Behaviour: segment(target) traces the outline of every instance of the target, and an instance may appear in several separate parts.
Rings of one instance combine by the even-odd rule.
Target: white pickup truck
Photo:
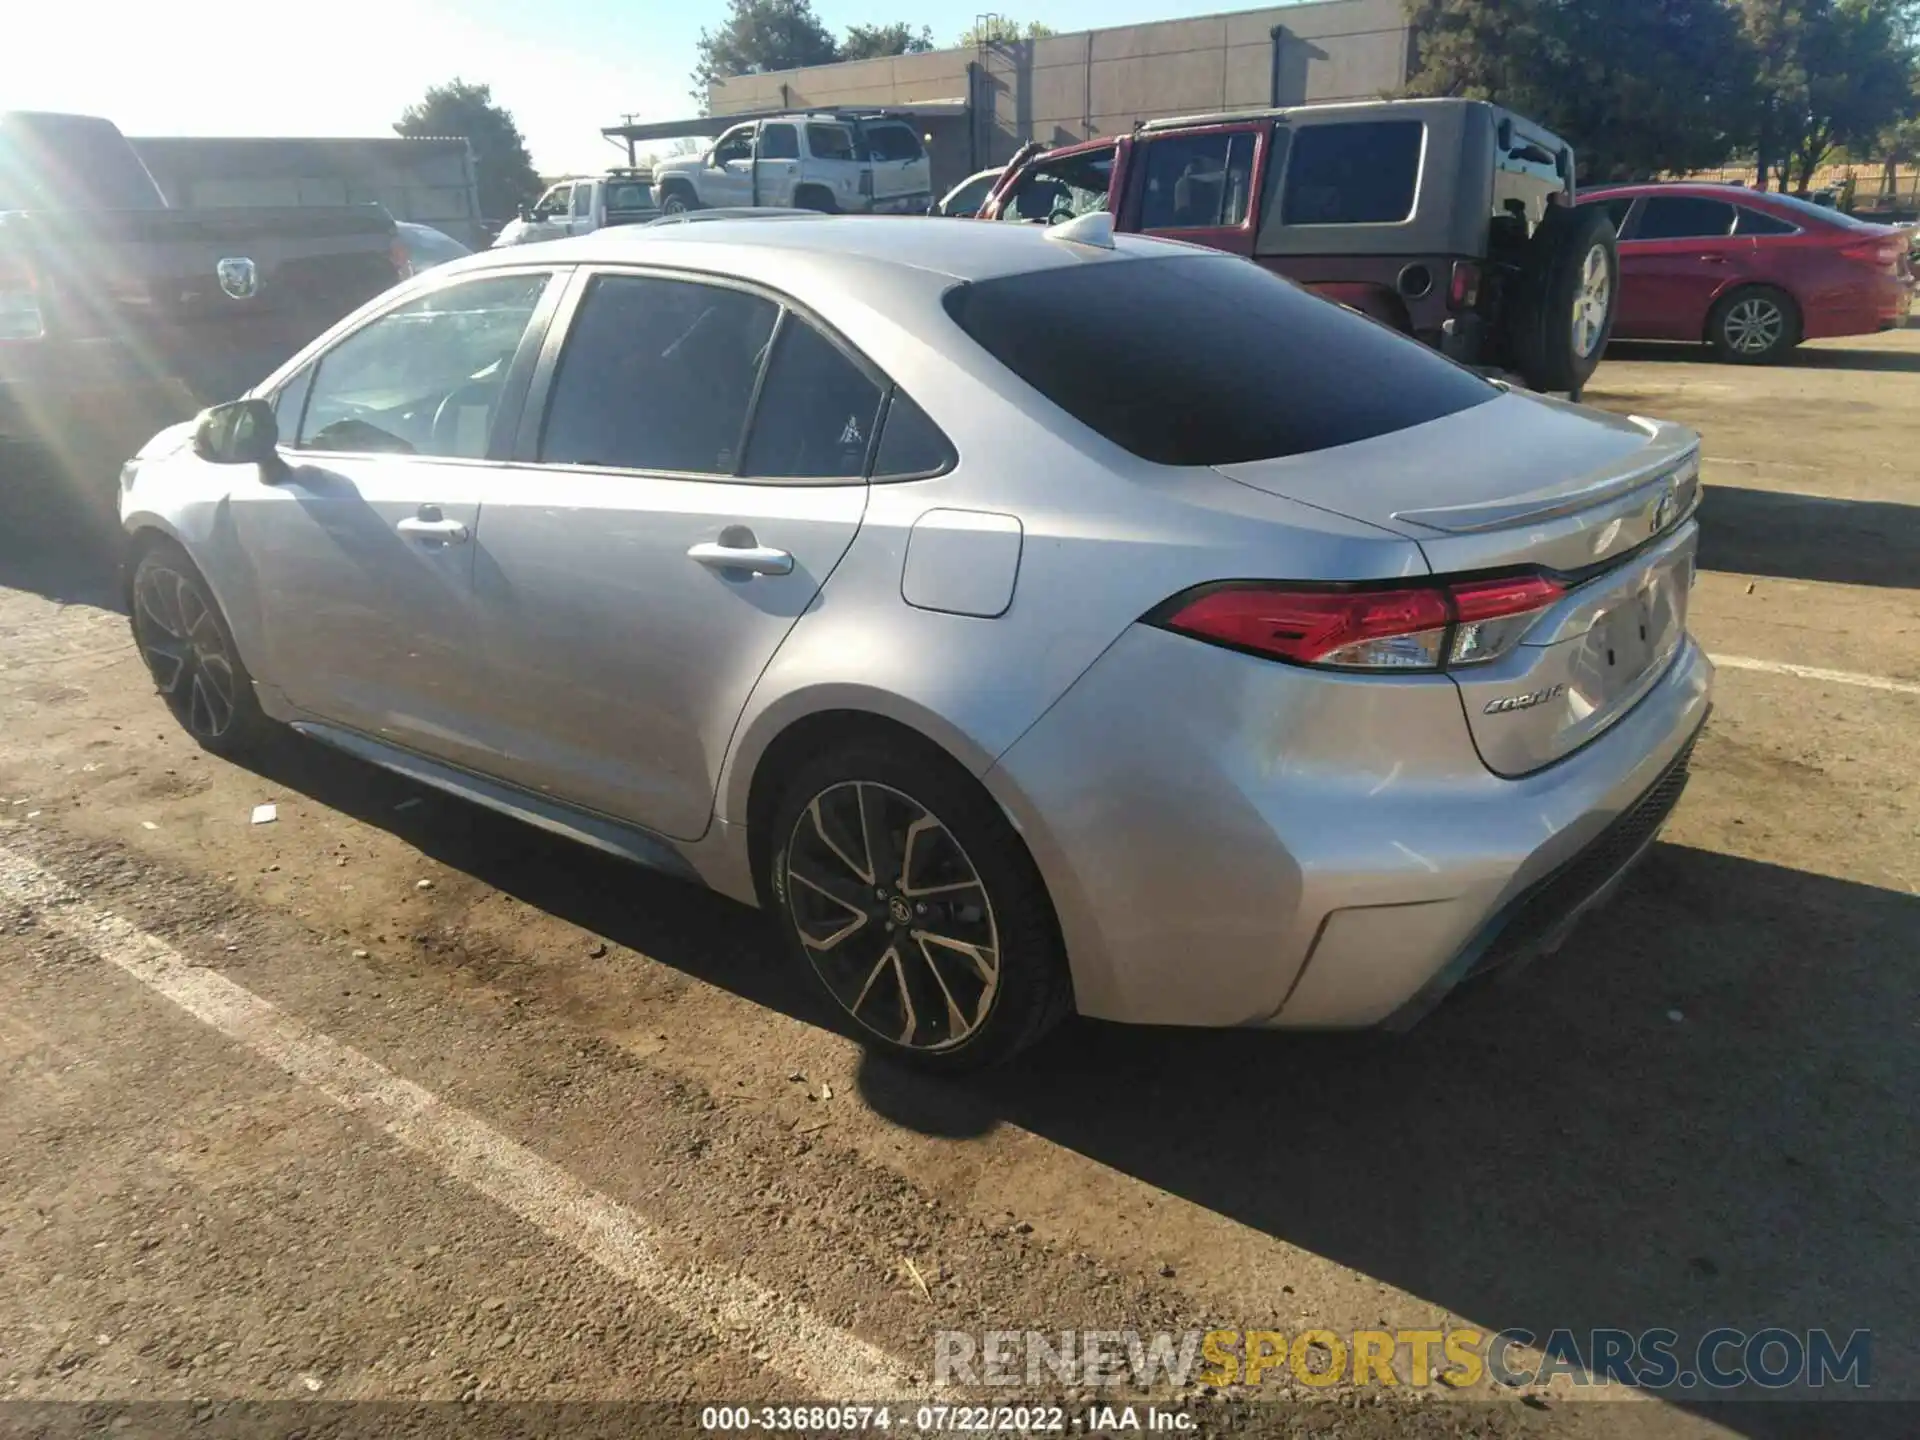
[[[580,235],[611,226],[647,223],[661,214],[655,199],[653,171],[646,169],[620,169],[599,177],[571,179],[553,184],[533,206],[524,208],[519,217],[504,227],[493,245],[497,248]]]
[[[817,111],[746,122],[725,131],[704,154],[655,163],[655,187],[664,214],[723,207],[787,207],[833,212],[925,214],[932,202],[930,163],[919,134],[909,121],[892,116]]]

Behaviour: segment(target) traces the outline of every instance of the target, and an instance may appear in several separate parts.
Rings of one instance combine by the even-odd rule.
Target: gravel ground
[[[926,1384],[939,1329],[1472,1328],[1871,1329],[1874,1395],[1920,1401],[1916,1347],[1920,898],[1920,331],[1808,347],[1785,368],[1741,371],[1653,347],[1615,347],[1588,399],[1701,427],[1709,488],[1694,629],[1727,666],[1687,796],[1649,861],[1556,958],[1457,998],[1406,1038],[1143,1031],[1078,1022],[1017,1068],[960,1084],[927,1082],[862,1057],[778,956],[754,914],[291,739],[247,770],[203,755],[174,729],[132,652],[107,566],[0,463],[0,859],[0,1061],[0,1432],[355,1432],[697,1432],[700,1412],[656,1403],[841,1399],[806,1382],[870,1352],[896,1362],[903,1395]],[[1576,1400],[1560,1386],[1385,1397],[1274,1386],[1252,1411],[1194,1392],[1158,1396],[1219,1433],[1478,1435],[1916,1433],[1916,1411],[1860,1404],[1837,1416],[1692,1398]],[[1881,677],[1883,689],[1765,668],[1782,664]],[[61,898],[21,901],[23,865]],[[657,1408],[487,1408],[493,1401]],[[88,1411],[79,1402],[152,1402],[154,1409]]]

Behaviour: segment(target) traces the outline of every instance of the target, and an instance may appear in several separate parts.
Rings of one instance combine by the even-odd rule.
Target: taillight
[[[1448,294],[1448,307],[1453,310],[1470,310],[1478,304],[1481,279],[1480,269],[1476,263],[1468,261],[1454,261],[1451,269]]]
[[[1566,594],[1562,586],[1545,576],[1529,575],[1503,579],[1467,581],[1448,585],[1384,588],[1321,588],[1252,583],[1209,586],[1170,601],[1151,618],[1165,628],[1208,641],[1298,664],[1349,670],[1430,671],[1489,662],[1511,650],[1542,612]]]
[[[23,341],[41,339],[45,332],[38,273],[24,258],[0,256],[0,341]]]
[[[396,235],[390,242],[389,253],[391,262],[399,279],[407,279],[414,275],[415,269],[409,252],[403,240]]]
[[[1855,242],[1841,247],[1839,253],[1844,257],[1855,262],[1892,269],[1896,267],[1901,256],[1907,247],[1903,238],[1895,237],[1876,237]]]

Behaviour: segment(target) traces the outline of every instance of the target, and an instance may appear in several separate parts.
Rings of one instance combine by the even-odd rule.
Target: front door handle
[[[719,571],[742,571],[752,575],[780,576],[790,574],[794,567],[793,555],[782,550],[757,544],[749,531],[743,538],[724,533],[720,542],[704,542],[693,545],[687,552],[689,558],[711,569]]]
[[[411,517],[397,521],[396,529],[401,534],[415,539],[436,541],[445,544],[466,543],[470,538],[471,532],[467,525],[459,521],[436,518]]]
[[[1705,263],[1722,265],[1727,263],[1727,259],[1724,255],[1714,254],[1703,254],[1698,258]]]

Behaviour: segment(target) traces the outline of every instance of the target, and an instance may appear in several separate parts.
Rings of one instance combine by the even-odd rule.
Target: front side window
[[[1309,453],[1410,428],[1500,397],[1499,389],[1419,343],[1313,295],[1245,260],[1217,255],[1196,255],[1043,269],[954,287],[944,304],[961,329],[1040,395],[1103,437],[1147,461],[1178,466],[1223,465]]]
[[[1286,172],[1283,219],[1286,225],[1335,225],[1401,223],[1412,217],[1417,194],[1425,131],[1422,122],[1397,120],[1311,125],[1295,130]]]
[[[712,161],[716,166],[735,161],[750,161],[752,154],[753,136],[752,127],[739,127],[722,136],[714,148]]]
[[[968,180],[950,194],[943,206],[943,211],[947,216],[970,217],[978,214],[999,177],[998,171]]]
[[[797,131],[791,124],[767,124],[762,129],[760,139],[760,154],[763,159],[774,160],[784,160],[797,159],[799,155]]]
[[[1031,223],[1057,223],[1107,209],[1115,150],[1109,148],[1038,162],[1020,177],[1001,211],[1001,220]]]
[[[390,453],[475,459],[484,457],[509,368],[551,276],[543,273],[489,277],[447,286],[389,312],[346,337],[319,358],[299,430],[298,448],[317,451]]]
[[[870,159],[881,162],[917,161],[924,153],[920,140],[910,127],[900,124],[876,124],[865,127]]]
[[[538,457],[544,463],[730,476],[736,473],[747,414],[779,309],[771,301],[744,292],[696,282],[637,276],[603,276],[595,279],[574,319],[553,384]]]
[[[532,212],[535,219],[550,219],[568,212],[572,188],[571,184],[560,184],[552,187],[540,198]]]
[[[1251,183],[1254,136],[1249,132],[1175,136],[1153,141],[1145,147],[1145,177],[1141,199],[1140,229],[1146,230],[1231,227],[1241,225],[1247,217]]]
[[[1731,232],[1735,218],[1735,208],[1727,202],[1684,196],[1649,196],[1643,203],[1632,239],[1640,241],[1682,238],[1724,237]]]
[[[811,155],[819,160],[851,161],[855,159],[853,139],[850,129],[843,125],[816,123],[806,126],[808,147]]]
[[[753,477],[798,477],[856,479],[863,476],[883,396],[881,386],[815,327],[789,312],[781,326],[753,418],[752,433],[741,474]]]

